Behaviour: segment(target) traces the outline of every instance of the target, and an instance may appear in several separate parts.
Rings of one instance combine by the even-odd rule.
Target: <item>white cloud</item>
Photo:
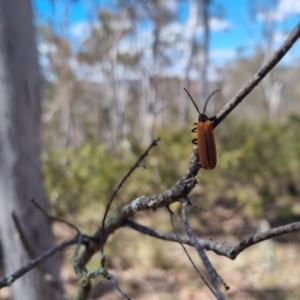
[[[278,21],[282,21],[292,15],[296,15],[300,13],[300,1],[290,0],[280,0],[277,6],[274,10],[267,13],[260,13],[258,16],[259,20],[265,21],[264,20],[270,19]]]
[[[219,31],[223,31],[228,30],[231,28],[231,24],[226,20],[221,19],[212,17],[214,18],[210,18],[209,23],[211,33],[212,32]],[[196,34],[198,35],[202,35],[203,33],[203,28],[202,24],[197,26]]]
[[[220,31],[227,30],[231,28],[231,24],[226,20],[221,19],[217,18],[211,18],[209,22],[210,27],[211,31]]]
[[[224,61],[232,58],[236,56],[236,50],[233,48],[229,48],[227,49],[214,49],[210,50],[209,55],[210,60],[214,61],[215,60],[220,60]]]
[[[275,11],[275,15],[277,20],[281,20],[291,15],[295,15],[298,13],[300,13],[300,3],[299,1],[291,0],[281,0],[278,5]]]
[[[70,33],[72,34],[74,38],[78,39],[82,39],[88,36],[91,30],[91,24],[87,22],[80,22],[73,24],[70,29]]]

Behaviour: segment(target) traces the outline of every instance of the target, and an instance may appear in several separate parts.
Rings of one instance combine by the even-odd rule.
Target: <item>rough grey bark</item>
[[[5,257],[6,275],[11,273],[30,261],[29,256],[22,243],[11,218],[13,210],[19,218],[23,230],[36,253],[40,254],[55,244],[49,221],[31,204],[30,199],[34,198],[43,208],[47,208],[47,204],[42,175],[40,158],[41,148],[40,140],[41,122],[41,105],[40,88],[41,80],[39,70],[33,23],[33,14],[30,0],[11,0],[7,1],[0,1],[0,221],[1,239]],[[62,294],[59,278],[59,263],[57,257],[51,259],[42,266],[30,272],[12,284],[11,291],[12,299],[20,300],[60,299]]]

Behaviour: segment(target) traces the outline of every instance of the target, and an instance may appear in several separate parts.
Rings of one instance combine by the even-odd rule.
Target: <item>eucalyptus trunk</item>
[[[10,274],[28,263],[32,258],[29,249],[25,249],[12,219],[13,211],[18,218],[26,239],[36,256],[54,245],[54,240],[49,220],[38,210],[32,204],[30,199],[34,198],[43,208],[47,210],[47,201],[43,183],[40,158],[41,150],[41,80],[36,49],[32,7],[30,0],[11,0],[7,1],[0,1],[0,220],[1,240],[4,253],[6,274]],[[62,299],[62,293],[59,275],[59,262],[57,257],[53,257],[45,263],[14,282],[11,287],[11,298],[18,300],[44,300]]]

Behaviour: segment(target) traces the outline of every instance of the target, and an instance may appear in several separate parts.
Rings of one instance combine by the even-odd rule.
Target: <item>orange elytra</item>
[[[211,93],[205,102],[203,112],[201,113],[198,107],[188,91],[184,87],[184,89],[190,98],[196,109],[199,114],[198,118],[198,122],[193,125],[197,126],[191,131],[197,134],[197,138],[192,140],[193,144],[197,145],[198,153],[202,168],[206,170],[211,170],[215,168],[217,163],[217,158],[216,147],[213,129],[213,120],[217,117],[208,118],[205,114],[206,107],[209,101],[214,94],[220,90],[216,90]]]

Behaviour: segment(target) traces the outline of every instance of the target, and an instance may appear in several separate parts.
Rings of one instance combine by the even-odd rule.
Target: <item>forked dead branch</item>
[[[267,231],[259,233],[242,241],[235,246],[229,246],[215,242],[211,240],[206,240],[195,237],[192,231],[188,229],[188,225],[185,211],[187,204],[185,200],[188,195],[193,189],[197,182],[196,177],[200,168],[199,160],[196,147],[193,149],[189,166],[185,174],[172,187],[158,195],[148,196],[141,196],[131,201],[119,211],[114,220],[108,223],[106,221],[106,215],[115,196],[125,181],[144,158],[157,141],[154,141],[137,162],[123,179],[111,198],[108,203],[102,223],[103,226],[94,232],[92,236],[81,235],[79,230],[74,238],[67,240],[35,258],[13,273],[6,276],[0,281],[0,288],[10,285],[16,280],[51,256],[69,246],[79,244],[85,247],[82,253],[78,259],[77,272],[86,279],[86,284],[92,278],[97,275],[101,275],[112,282],[123,297],[130,300],[128,295],[121,290],[113,276],[106,271],[104,247],[108,237],[120,228],[126,226],[144,234],[163,240],[176,242],[193,246],[197,249],[200,256],[204,260],[207,267],[213,293],[217,299],[223,299],[224,297],[218,286],[215,275],[217,274],[210,262],[205,261],[205,254],[204,250],[214,251],[216,254],[225,256],[231,259],[235,259],[243,250],[258,243],[277,236],[286,234],[300,230],[300,222],[290,224],[271,229]],[[183,207],[182,216],[188,235],[180,235],[176,233],[162,233],[139,224],[132,220],[132,217],[139,211],[165,207],[181,199],[183,199]],[[253,76],[249,81],[224,107],[216,116],[212,123],[215,129],[224,119],[261,81],[276,65],[290,49],[300,36],[300,22],[299,22],[282,45],[273,55]],[[85,267],[93,255],[99,252],[101,247],[101,268],[92,272],[88,272]],[[90,285],[81,286],[80,299],[87,299]],[[78,248],[75,255],[78,255]]]

